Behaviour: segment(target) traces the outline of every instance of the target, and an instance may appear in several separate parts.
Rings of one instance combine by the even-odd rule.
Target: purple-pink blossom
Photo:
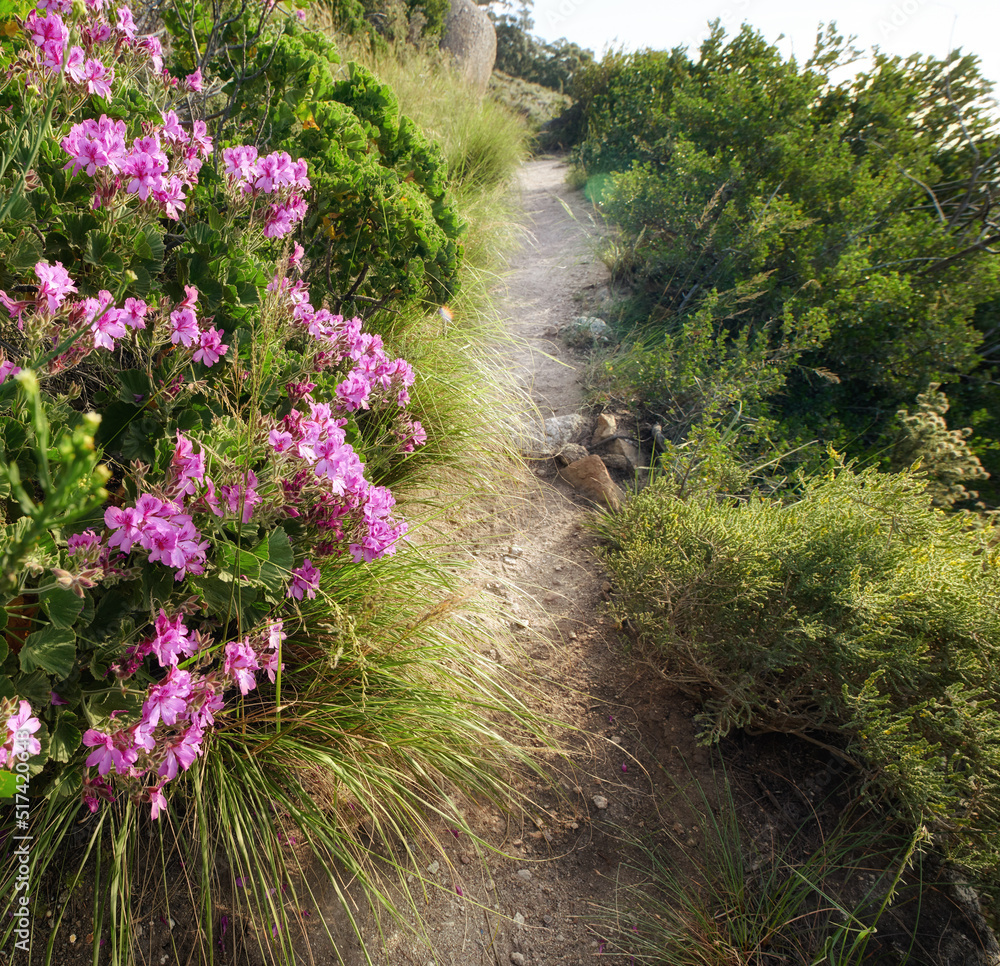
[[[256,653],[247,639],[236,642],[231,642],[226,645],[225,650],[224,672],[228,675],[239,688],[243,695],[256,688],[255,672],[260,667]]]
[[[305,558],[302,565],[298,568],[292,570],[292,579],[286,592],[287,597],[302,600],[305,595],[310,599],[315,599],[316,593],[319,588],[320,572],[312,563],[309,558]]]
[[[201,333],[199,346],[193,354],[194,361],[202,363],[208,367],[214,366],[228,350],[229,346],[221,342],[224,331],[211,327],[205,331]]]
[[[33,756],[39,754],[41,750],[40,742],[33,736],[41,727],[41,721],[33,715],[31,705],[27,700],[20,699],[16,710],[6,718],[6,731],[4,743],[0,748],[0,766],[12,767],[22,755]]]
[[[40,260],[34,268],[39,284],[36,298],[40,309],[44,305],[48,312],[53,313],[57,312],[67,295],[79,291],[60,261],[52,265]]]

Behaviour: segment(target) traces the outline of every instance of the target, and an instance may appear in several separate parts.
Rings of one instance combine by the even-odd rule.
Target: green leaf
[[[34,235],[23,231],[11,247],[7,256],[7,264],[13,271],[29,271],[42,257],[42,247],[39,241]]]
[[[239,549],[235,545],[227,543],[220,546],[219,569],[235,578],[247,577],[252,580],[258,579],[260,575],[261,561],[255,553]]]
[[[160,261],[163,257],[165,249],[162,235],[154,228],[146,227],[138,232],[133,240],[133,252],[140,258],[147,261]]]
[[[262,558],[259,577],[260,581],[272,596],[283,597],[294,561],[294,555],[287,533],[280,527],[268,534],[266,559]],[[259,546],[253,553],[258,552]]]
[[[49,747],[49,757],[57,761],[68,762],[80,746],[82,737],[79,729],[76,725],[77,719],[75,714],[65,711],[60,711],[55,724],[50,734]]]
[[[52,625],[57,628],[69,628],[73,626],[83,609],[84,601],[70,590],[63,587],[56,587],[48,590],[39,595]]]
[[[48,676],[44,671],[37,669],[28,674],[22,674],[16,677],[13,682],[14,691],[17,696],[28,701],[34,707],[47,707],[50,701],[51,691],[51,682]]]
[[[87,243],[84,255],[85,262],[103,268],[112,273],[120,273],[124,268],[124,263],[122,259],[114,250],[114,243],[108,234],[99,230],[95,229],[87,232]]]
[[[70,629],[50,626],[29,635],[20,653],[20,665],[23,672],[31,672],[39,668],[46,671],[58,679],[64,678],[70,675],[74,669],[76,655],[75,636]]]

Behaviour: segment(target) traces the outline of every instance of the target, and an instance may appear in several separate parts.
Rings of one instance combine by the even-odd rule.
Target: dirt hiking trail
[[[570,751],[566,759],[539,751],[550,781],[525,779],[521,790],[536,806],[518,826],[498,810],[470,805],[465,817],[471,828],[497,851],[486,852],[441,829],[449,863],[430,858],[422,873],[444,887],[430,892],[423,913],[425,941],[383,921],[387,946],[380,950],[374,922],[368,921],[363,933],[373,959],[382,966],[506,966],[550,966],[588,962],[606,951],[607,912],[618,903],[620,887],[636,876],[626,865],[638,859],[625,840],[652,834],[672,786],[654,763],[671,759],[707,766],[708,752],[694,746],[689,705],[634,661],[623,659],[621,639],[601,610],[609,587],[593,555],[594,537],[583,525],[593,506],[557,475],[557,462],[550,458],[529,462],[537,483],[526,482],[515,512],[491,524],[494,534],[474,551],[484,589],[500,597],[522,650],[496,656],[535,682],[547,705],[539,710],[569,726],[557,738]],[[526,420],[579,413],[584,405],[580,377],[586,356],[565,347],[554,329],[592,311],[606,291],[607,271],[596,255],[597,224],[582,194],[565,184],[566,164],[555,158],[525,164],[521,174],[525,238],[511,262],[500,306],[516,344],[509,361],[530,400]],[[697,829],[677,824],[675,830],[690,836]]]

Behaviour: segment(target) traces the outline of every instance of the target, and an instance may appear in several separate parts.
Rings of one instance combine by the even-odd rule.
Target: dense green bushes
[[[668,344],[714,290],[729,302],[740,286],[755,291],[724,324],[731,334],[748,331],[754,336],[775,323],[802,351],[788,358],[786,394],[775,403],[790,436],[841,442],[857,451],[875,443],[898,408],[934,383],[967,380],[963,413],[982,405],[991,375],[980,353],[983,332],[992,326],[1000,283],[1000,261],[990,249],[998,234],[992,207],[1000,177],[1000,154],[985,102],[990,86],[979,73],[975,58],[956,54],[945,59],[876,57],[873,68],[838,86],[830,82],[831,70],[849,55],[840,38],[828,31],[809,62],[786,61],[748,27],[729,39],[717,25],[694,62],[684,50],[613,55],[583,73],[576,92],[586,106],[584,136],[576,151],[596,196],[624,233],[615,270],[636,291],[629,318],[644,324],[642,352],[665,338]],[[662,400],[643,393],[648,406],[657,412]]]
[[[962,518],[935,510],[919,476],[853,470],[837,461],[825,473],[800,480],[797,492],[785,498],[720,499],[712,486],[681,501],[674,479],[666,475],[601,525],[609,541],[604,557],[617,585],[614,608],[650,657],[703,704],[698,717],[707,742],[738,728],[791,732],[827,742],[861,764],[869,790],[885,793],[914,827],[927,823],[946,852],[996,881],[1000,858],[994,833],[1000,818],[1000,713],[996,668],[1000,655],[1000,566],[994,531],[965,530]]]

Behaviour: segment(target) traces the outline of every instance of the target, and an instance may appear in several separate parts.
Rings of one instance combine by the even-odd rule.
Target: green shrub
[[[982,312],[1000,292],[1000,262],[982,241],[991,234],[985,209],[967,202],[995,191],[1000,173],[997,136],[984,105],[991,88],[972,57],[954,53],[943,59],[876,57],[873,68],[837,86],[830,71],[852,51],[829,29],[810,60],[787,60],[748,26],[730,39],[716,23],[696,61],[681,50],[609,55],[581,79],[579,96],[585,107],[585,137],[575,151],[604,210],[621,226],[629,259],[624,279],[637,289],[638,314],[667,327],[695,311],[710,292],[726,293],[756,278],[760,297],[743,311],[734,328],[756,330],[780,319],[808,326],[819,338],[790,376],[785,397],[775,400],[793,435],[824,435],[829,442],[849,441],[858,449],[875,442],[896,410],[932,382],[951,383],[973,372],[982,361],[979,351],[989,315]],[[837,379],[813,379],[816,370],[829,372]]]
[[[962,862],[995,876],[1000,863],[995,834],[1000,815],[1000,696],[995,669],[1000,658],[999,555],[994,532],[964,530],[961,519],[935,509],[919,476],[862,471],[835,461],[827,472],[802,479],[794,498],[720,499],[702,492],[686,502],[676,498],[672,480],[660,479],[602,525],[610,544],[603,555],[617,585],[614,611],[672,679],[698,698],[703,740],[714,741],[734,728],[791,732],[836,745],[862,765],[870,791],[887,793],[913,827],[927,822],[947,850]]]
[[[370,314],[387,305],[396,310],[410,304],[442,304],[455,294],[461,261],[460,241],[464,226],[448,194],[448,170],[439,148],[427,140],[413,121],[401,114],[394,91],[358,63],[341,72],[335,45],[321,34],[307,29],[294,18],[285,18],[256,32],[253,11],[234,9],[222,29],[210,34],[211,44],[198,59],[189,41],[208,13],[201,4],[193,4],[184,12],[169,16],[180,58],[201,63],[208,83],[223,93],[214,113],[221,114],[220,143],[261,143],[310,160],[310,213],[299,230],[309,263],[306,275],[315,298],[327,298],[336,311]]]

